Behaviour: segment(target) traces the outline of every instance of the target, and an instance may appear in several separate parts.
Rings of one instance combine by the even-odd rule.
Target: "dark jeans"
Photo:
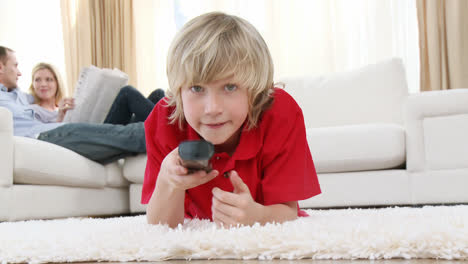
[[[115,124],[121,124],[125,125],[134,122],[141,122],[145,121],[147,117],[151,112],[155,105],[156,104],[143,96],[138,90],[131,86],[124,86],[119,92],[113,103],[105,120],[104,119],[104,123]]]
[[[51,130],[44,132],[39,135],[38,139],[62,146],[90,159],[103,164],[109,163],[124,157],[130,156],[146,152],[144,126],[144,122],[137,122],[126,125],[100,124],[76,123],[68,123]]]

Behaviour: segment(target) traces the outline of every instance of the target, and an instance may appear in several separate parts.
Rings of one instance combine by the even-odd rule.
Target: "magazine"
[[[82,68],[74,93],[75,103],[75,108],[67,111],[64,118],[64,122],[73,123],[81,122],[82,123],[103,123],[112,104],[120,89],[128,84],[128,75],[118,69],[103,69],[93,66]]]

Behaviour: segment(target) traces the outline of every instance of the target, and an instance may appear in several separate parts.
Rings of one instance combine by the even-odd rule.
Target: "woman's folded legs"
[[[145,121],[147,117],[151,112],[157,102],[165,96],[164,90],[158,89],[152,92],[148,98],[146,98],[135,88],[129,85],[122,88],[114,100],[112,105],[103,123],[118,124],[127,124],[133,122],[141,122]]]
[[[104,164],[109,163],[124,157],[131,156],[141,153],[146,153],[144,122],[137,122],[125,125],[103,124],[73,123],[68,123],[51,130],[41,133],[37,139],[52,143],[64,147],[92,160]]]

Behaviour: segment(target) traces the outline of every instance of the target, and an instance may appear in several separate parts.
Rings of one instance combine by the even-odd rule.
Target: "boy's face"
[[[232,76],[224,79],[219,80],[208,83],[198,84],[191,86],[183,86],[181,93],[185,119],[188,123],[201,137],[215,145],[218,152],[222,151],[232,153],[237,146],[242,126],[247,117],[249,109],[248,104],[248,94],[246,88],[232,82]]]

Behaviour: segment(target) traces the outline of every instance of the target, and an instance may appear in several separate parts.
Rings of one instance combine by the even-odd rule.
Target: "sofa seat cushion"
[[[124,159],[119,159],[121,160],[108,164],[104,165],[104,167],[106,171],[106,186],[109,187],[116,187],[116,188],[129,186],[129,183],[127,179],[123,177],[123,173],[122,172],[124,163]]]
[[[107,179],[122,178],[121,170],[116,169],[116,164],[105,166],[90,160],[68,149],[46,142],[35,139],[14,136],[14,184],[21,184],[55,185],[62,186],[85,187],[93,187],[98,188],[106,186]],[[107,173],[119,174],[108,177]],[[117,180],[113,180],[115,185]]]
[[[394,124],[364,124],[362,125],[354,125],[333,127],[315,128],[311,128],[307,129],[307,138],[317,172],[322,173],[362,171],[386,169],[403,167],[406,159],[405,136],[405,132],[402,126]]]
[[[145,154],[139,154],[139,155],[132,157],[126,157],[125,162],[123,170],[123,176],[129,181],[133,183],[135,183],[142,184],[144,180],[144,177],[147,159],[147,155]]]

